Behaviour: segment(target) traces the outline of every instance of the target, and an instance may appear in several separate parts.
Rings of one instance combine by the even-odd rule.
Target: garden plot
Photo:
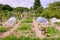
[[[6,37],[12,39],[13,40],[13,38],[20,40],[33,40],[37,39],[35,40],[40,40],[42,37],[42,40],[45,40],[46,37],[46,40],[52,39],[56,39],[54,38],[58,39],[60,35],[60,31],[57,29],[55,28],[58,26],[54,25],[48,24],[50,25],[46,24],[37,24],[39,23],[35,21],[32,23],[33,22],[28,22],[24,21],[26,22],[21,22],[21,25],[18,26],[16,30],[12,32],[10,36],[12,36],[12,38],[10,37]],[[40,39],[38,39],[39,37]],[[26,39],[26,38],[27,38],[28,39]]]
[[[20,21],[17,21],[19,22],[15,25],[13,26],[15,27],[0,27],[0,34],[1,36],[0,37],[5,37],[10,35],[13,31],[17,29],[20,24]]]
[[[4,35],[4,34],[9,31],[14,27],[6,27],[0,26],[0,37]]]
[[[50,25],[43,24],[39,24],[34,20],[33,19],[33,23],[31,28],[32,30],[38,38],[55,38],[60,36],[60,31],[57,29],[55,28],[59,27],[55,25],[51,25],[49,24]]]
[[[26,18],[28,19],[24,19],[20,22],[23,23],[32,23],[32,18]]]
[[[23,37],[23,38],[28,38],[28,40],[30,40],[29,38],[31,38],[31,40],[33,40],[33,39],[37,39],[37,37],[35,36],[35,34],[32,32],[32,30],[31,30],[31,22],[24,22],[24,23],[21,22],[21,25],[20,26],[18,26],[18,28],[14,32],[13,31],[11,35],[15,36],[17,38]],[[30,21],[32,21],[31,19]],[[30,37],[28,38],[28,37]],[[29,21],[29,20],[28,20]],[[20,40],[21,40],[21,39]],[[22,39],[23,40],[23,39]]]
[[[26,23],[28,24],[22,23],[21,24],[19,27],[19,29],[18,27],[16,31],[11,34],[18,37],[24,36],[34,38],[36,36],[34,35],[36,34],[32,33],[30,24],[31,26],[31,24]]]

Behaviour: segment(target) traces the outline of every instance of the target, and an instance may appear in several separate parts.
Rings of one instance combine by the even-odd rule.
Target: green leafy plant
[[[48,26],[50,27],[46,27],[46,32],[51,35],[56,33],[57,31],[54,27]]]
[[[60,22],[55,22],[56,25],[60,26]]]
[[[9,30],[11,28],[9,27],[0,27],[0,32],[5,32]]]
[[[16,30],[30,30],[31,29],[30,24],[25,25],[23,24]]]
[[[25,36],[22,36],[18,38],[19,37],[13,36],[9,36],[2,39],[3,40],[41,40],[38,38],[33,38]]]
[[[32,23],[32,19],[28,18],[29,19],[22,20],[22,23]]]

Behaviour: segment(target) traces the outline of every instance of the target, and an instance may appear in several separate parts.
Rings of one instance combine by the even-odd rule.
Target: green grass
[[[28,19],[30,18],[22,20],[22,23],[32,23],[32,19]]]
[[[31,30],[30,24],[26,24],[22,23],[18,29],[17,28],[17,32],[19,30]]]
[[[3,40],[18,40],[18,38],[14,36],[9,36],[7,37],[1,39]]]
[[[9,27],[4,27],[0,26],[0,32],[5,32],[9,30],[11,28]]]
[[[60,22],[55,22],[56,25],[60,26]]]
[[[41,39],[37,38],[33,38],[24,36],[18,37],[20,38],[13,36],[9,36],[1,39],[2,40],[60,40],[60,37],[56,38],[45,38]]]
[[[41,40],[38,38],[34,38],[23,36],[22,36],[18,38],[14,36],[9,36],[2,39],[3,40]]]

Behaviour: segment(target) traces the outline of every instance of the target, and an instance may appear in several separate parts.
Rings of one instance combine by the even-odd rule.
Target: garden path
[[[18,28],[21,22],[19,20],[15,26],[14,24],[14,28],[13,28],[9,31],[5,33],[2,37],[4,37],[8,36],[14,31]]]
[[[36,34],[36,37],[40,38],[44,38],[44,37],[41,33],[41,32],[38,27],[38,23],[34,20],[33,21],[33,26],[31,27],[32,31]]]

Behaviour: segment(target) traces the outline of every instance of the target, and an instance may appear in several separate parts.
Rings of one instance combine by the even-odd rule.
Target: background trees
[[[11,17],[9,16],[14,16],[18,18],[19,20],[21,17],[21,13],[23,15],[24,13],[24,16],[26,12],[28,15],[28,17],[37,17],[41,16],[47,18],[52,18],[53,17],[60,18],[60,2],[58,2],[50,3],[47,8],[44,9],[41,5],[40,0],[35,0],[33,7],[29,8],[31,9],[24,7],[18,7],[14,8],[6,4],[7,5],[0,4],[0,18],[7,19]]]
[[[35,10],[39,7],[41,6],[40,1],[41,0],[35,0],[33,7],[34,11]]]
[[[60,18],[60,2],[56,2],[49,4],[49,7],[44,9],[44,10],[41,14],[41,16],[48,18],[57,17],[55,18]]]
[[[41,4],[40,0],[35,0],[33,7],[33,8],[35,11],[35,13],[41,13],[43,9],[42,5]]]
[[[41,12],[42,14],[43,8],[41,4],[40,0],[35,0],[33,7],[34,13],[35,13],[35,17],[36,17],[40,16]]]

